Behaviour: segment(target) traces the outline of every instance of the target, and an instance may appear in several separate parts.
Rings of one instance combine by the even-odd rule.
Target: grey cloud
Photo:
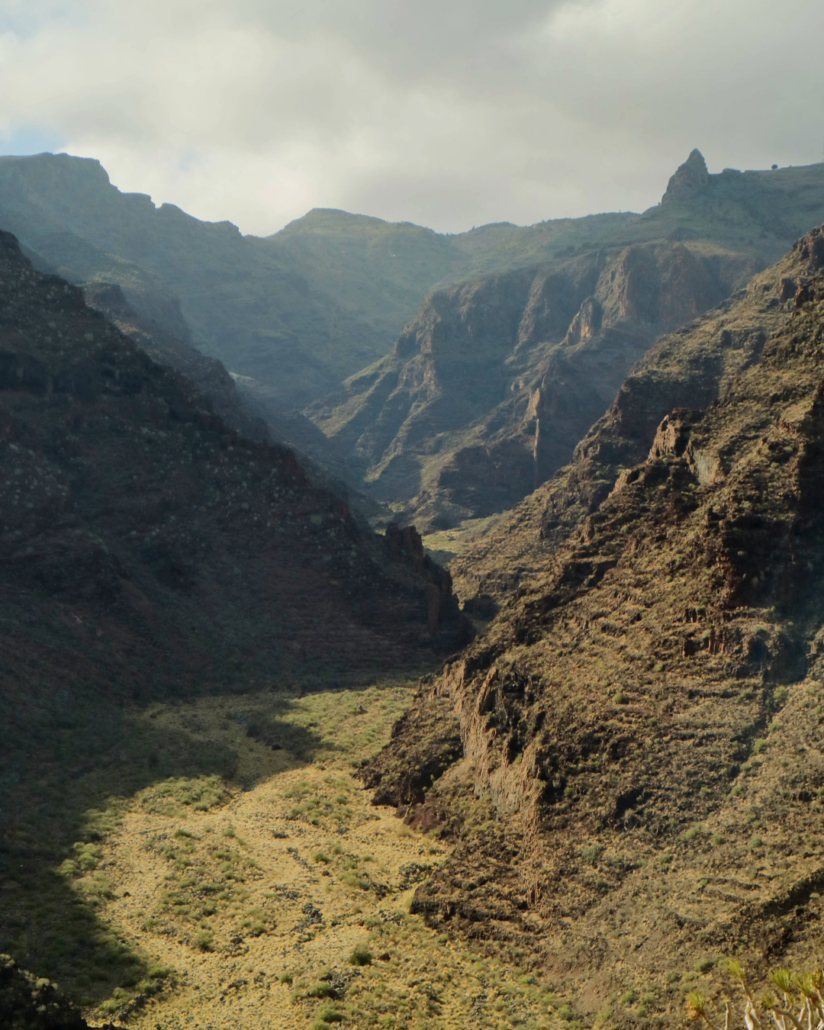
[[[119,186],[153,193],[204,217],[233,218],[247,231],[269,232],[312,205],[337,206],[454,230],[493,220],[530,221],[597,210],[643,208],[658,199],[674,167],[697,144],[713,168],[808,162],[822,158],[824,71],[817,52],[824,32],[824,7],[816,0],[684,0],[678,5],[649,0],[417,0],[144,0],[138,5],[115,0],[0,0],[0,27],[27,26],[0,36],[0,127],[12,132],[35,124],[63,137],[69,150],[101,157]]]

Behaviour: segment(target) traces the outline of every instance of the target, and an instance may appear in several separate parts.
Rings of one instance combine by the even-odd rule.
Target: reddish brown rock
[[[674,985],[708,955],[737,954],[758,979],[771,963],[803,968],[817,960],[823,879],[819,831],[824,810],[824,732],[820,719],[824,606],[824,284],[815,257],[822,232],[816,228],[776,267],[755,278],[746,292],[691,328],[663,341],[623,387],[620,400],[578,452],[578,515],[554,526],[554,547],[537,557],[488,629],[424,694],[406,735],[402,726],[375,766],[393,769],[394,782],[411,782],[428,753],[420,731],[435,712],[450,710],[459,720],[463,757],[436,781],[406,818],[459,837],[455,856],[417,894],[415,906],[435,926],[533,952],[534,966],[563,990],[584,1020],[610,1003],[615,1026],[637,1026],[635,1004],[614,999],[645,989],[662,1025],[681,1025],[683,1001]],[[680,384],[682,403],[655,420],[655,407]],[[787,278],[806,283],[800,304],[782,298]],[[644,451],[621,473],[616,458]],[[569,491],[570,469],[554,485]]]

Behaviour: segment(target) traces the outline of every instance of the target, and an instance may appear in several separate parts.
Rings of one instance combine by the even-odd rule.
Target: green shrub
[[[373,957],[366,944],[357,944],[351,953],[349,959],[350,964],[357,966],[363,966],[372,964]]]
[[[603,845],[594,845],[582,848],[580,853],[582,860],[588,864],[593,865],[597,864],[598,860],[605,849]]]
[[[319,1009],[317,1018],[323,1025],[343,1022],[345,1016],[341,1012],[330,1006],[323,1006]]]
[[[305,992],[305,996],[319,999],[324,998],[328,998],[334,995],[334,989],[329,982],[319,981],[310,986]]]

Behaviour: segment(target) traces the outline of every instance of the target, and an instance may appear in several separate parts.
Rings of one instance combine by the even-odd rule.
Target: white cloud
[[[684,0],[678,5],[652,0],[426,0],[144,0],[138,5],[115,0],[0,0],[0,130],[10,137],[58,137],[69,152],[99,157],[118,186],[173,202],[201,217],[233,219],[246,231],[268,233],[313,206],[334,206],[456,230],[498,219],[524,222],[597,210],[643,208],[658,199],[672,170],[696,144],[714,167],[819,161],[824,133],[820,104],[824,75],[817,51],[824,27],[824,7],[816,0]]]

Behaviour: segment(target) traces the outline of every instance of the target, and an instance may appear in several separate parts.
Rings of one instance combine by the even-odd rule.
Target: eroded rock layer
[[[756,972],[779,960],[802,965],[816,954],[824,883],[824,731],[821,721],[824,618],[824,234],[816,229],[723,309],[658,346],[578,456],[579,519],[569,518],[563,534],[544,507],[545,534],[555,533],[555,550],[536,563],[485,634],[428,687],[408,747],[403,725],[370,774],[383,783],[410,784],[416,772],[402,763],[426,752],[419,737],[426,711],[448,709],[459,721],[463,757],[437,779],[420,804],[396,791],[392,798],[418,824],[440,827],[459,841],[454,863],[417,892],[416,905],[435,924],[459,926],[476,937],[534,949],[539,966],[574,996],[574,1008],[588,1019],[610,1004],[615,1025],[638,1025],[634,1003],[646,988],[646,1016],[657,1009],[665,1022],[682,1020],[682,986],[711,968],[718,954],[739,954]],[[569,491],[573,470],[564,471],[554,486]],[[599,485],[587,497],[585,468]],[[611,472],[595,476],[597,454]],[[674,391],[677,367],[688,372]]]
[[[661,204],[635,219],[602,228],[598,237],[541,254],[542,262],[488,274],[434,291],[396,341],[392,354],[347,380],[342,391],[307,411],[348,458],[351,468],[363,476],[364,488],[383,501],[390,502],[427,532],[456,526],[463,520],[487,516],[511,508],[570,461],[577,444],[609,405],[628,372],[661,334],[688,323],[745,285],[752,275],[779,257],[806,226],[824,214],[824,197],[814,184],[769,178],[769,173],[711,175],[697,150],[674,176]],[[779,235],[796,225],[776,248]]]

